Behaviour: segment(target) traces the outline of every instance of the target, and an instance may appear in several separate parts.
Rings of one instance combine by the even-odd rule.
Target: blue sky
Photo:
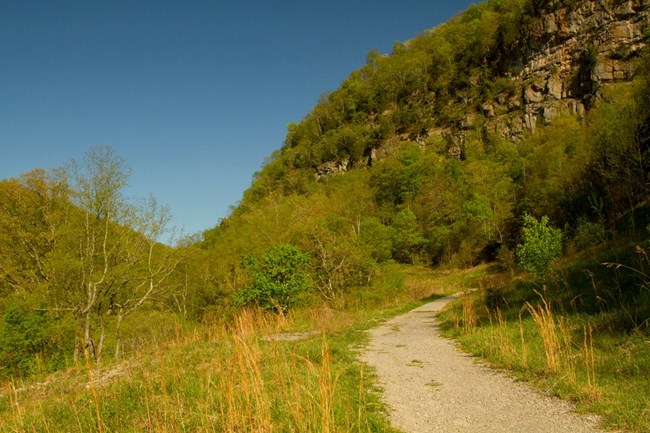
[[[288,123],[299,121],[309,112],[323,92],[334,90],[352,71],[364,65],[366,55],[372,48],[388,54],[395,41],[404,41],[466,9],[472,1],[402,0],[245,0],[241,1],[201,0],[174,1],[0,0],[0,178],[14,177],[35,168],[54,168],[73,158],[79,160],[95,145],[109,145],[126,159],[132,170],[128,195],[134,198],[152,194],[171,208],[175,226],[189,234],[213,227],[238,201],[267,156],[282,145]]]

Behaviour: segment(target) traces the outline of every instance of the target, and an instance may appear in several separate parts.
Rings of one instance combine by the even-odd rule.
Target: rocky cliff
[[[362,68],[360,75],[379,71],[383,80],[371,90],[378,106],[372,108],[362,92],[353,93],[353,111],[365,106],[365,128],[371,130],[365,137],[363,159],[348,152],[350,139],[328,140],[337,133],[320,128],[331,118],[343,119],[344,126],[355,122],[346,119],[345,104],[333,99],[320,111],[311,114],[313,135],[306,153],[313,155],[313,149],[325,149],[316,168],[317,179],[358,166],[369,165],[392,154],[401,141],[415,141],[424,147],[433,146],[444,149],[449,157],[463,159],[469,143],[496,136],[515,143],[562,115],[572,114],[581,118],[612,84],[633,80],[636,59],[650,39],[650,0],[535,0],[514,2],[493,1],[471,8],[467,12],[403,45],[403,51],[384,58],[407,54],[391,64],[387,61],[384,69]],[[363,81],[345,85],[342,93],[369,84]],[[450,52],[454,53],[449,63],[440,62]],[[491,21],[495,15],[499,23],[496,27]],[[341,124],[334,124],[331,130],[341,129]],[[491,47],[481,51],[480,44]],[[402,95],[386,98],[385,94]],[[509,37],[500,34],[510,31]],[[511,9],[503,9],[506,2]]]
[[[599,95],[604,87],[611,83],[630,80],[633,74],[633,60],[647,43],[650,26],[650,0],[623,1],[619,0],[590,0],[552,10],[543,10],[542,18],[534,22],[524,46],[507,61],[521,71],[512,78],[519,90],[512,97],[506,94],[498,95],[496,100],[483,106],[483,114],[489,118],[485,128],[517,142],[523,134],[534,131],[539,125],[551,122],[560,115],[568,112],[582,115]]]

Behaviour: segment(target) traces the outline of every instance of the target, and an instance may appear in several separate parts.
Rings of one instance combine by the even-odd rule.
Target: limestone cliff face
[[[577,0],[570,6],[556,7],[553,0],[537,0],[539,15],[529,26],[521,41],[504,55],[497,67],[511,82],[508,90],[481,104],[477,111],[475,101],[467,101],[466,118],[461,125],[434,127],[425,136],[417,137],[406,135],[386,140],[380,147],[368,151],[368,165],[391,154],[394,142],[401,140],[414,140],[424,146],[433,141],[446,141],[449,157],[462,158],[466,139],[480,128],[484,133],[495,134],[515,143],[541,126],[552,123],[558,116],[569,113],[582,117],[609,84],[633,79],[634,59],[650,40],[650,0]],[[317,178],[346,171],[353,166],[349,161],[327,162],[317,169]]]
[[[518,84],[519,94],[515,98],[500,94],[495,102],[483,107],[484,113],[488,118],[487,129],[517,142],[523,134],[534,131],[538,125],[551,122],[559,115],[568,112],[582,115],[604,87],[613,82],[631,80],[633,73],[633,60],[648,41],[650,25],[650,0],[591,0],[578,2],[574,8],[565,7],[547,12],[541,19],[535,22],[524,46],[507,61],[522,72],[512,79]]]

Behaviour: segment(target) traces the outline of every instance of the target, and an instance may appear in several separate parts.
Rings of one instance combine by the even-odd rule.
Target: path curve
[[[392,424],[408,433],[474,433],[586,433],[603,432],[598,427],[599,418],[595,416],[579,416],[574,413],[570,404],[555,398],[544,397],[521,383],[516,382],[501,373],[475,362],[472,357],[459,351],[451,341],[441,336],[435,318],[440,310],[453,298],[448,297],[434,301],[388,321],[370,331],[370,342],[362,355],[362,361],[375,369],[384,392],[383,397],[389,407]]]

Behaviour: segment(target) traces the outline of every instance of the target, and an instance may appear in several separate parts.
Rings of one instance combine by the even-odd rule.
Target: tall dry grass
[[[546,357],[546,367],[552,373],[557,373],[560,367],[560,340],[558,336],[556,322],[550,306],[542,297],[543,304],[535,306],[528,302],[525,303],[526,308],[533,318],[538,329],[543,343]]]
[[[526,308],[534,320],[542,340],[546,357],[546,369],[552,373],[561,373],[568,378],[570,383],[576,384],[578,380],[576,362],[581,363],[581,368],[585,373],[586,391],[594,396],[598,394],[596,383],[596,357],[593,342],[593,326],[586,324],[582,326],[583,341],[581,346],[573,340],[574,326],[566,317],[556,317],[553,312],[551,306],[542,296],[542,303],[536,306],[526,302]]]
[[[470,300],[466,298],[450,304],[449,308],[441,313],[441,328],[446,335],[457,339],[465,350],[488,361],[491,365],[512,370],[517,376],[531,381],[545,391],[577,403],[581,411],[599,413],[613,429],[638,433],[650,431],[650,378],[647,374],[650,368],[650,348],[647,330],[642,321],[645,304],[636,302],[616,308],[616,291],[624,287],[622,280],[595,279],[597,274],[587,273],[585,281],[575,276],[564,275],[564,287],[552,287],[534,299],[531,295],[532,285],[503,278],[501,274],[494,276],[480,276],[476,281],[480,290],[474,293],[473,311],[478,315],[478,324],[473,328],[463,326],[469,311]],[[614,289],[605,289],[605,284],[611,284]],[[571,294],[581,294],[585,300]],[[637,273],[637,278],[645,278]]]
[[[0,432],[15,432],[223,432],[228,433],[313,432],[334,433],[391,431],[385,423],[386,430],[377,430],[377,425],[383,425],[380,407],[370,394],[363,371],[351,352],[345,352],[350,342],[344,332],[340,338],[321,332],[304,333],[304,338],[284,340],[283,333],[292,327],[291,319],[255,311],[242,312],[230,325],[213,324],[176,336],[175,340],[165,342],[137,361],[133,361],[119,375],[106,381],[88,356],[86,369],[81,369],[64,391],[32,389],[22,391],[8,384],[0,395]],[[314,323],[324,322],[335,313],[320,307],[312,312]],[[289,337],[300,337],[300,333],[292,332]]]
[[[474,301],[469,291],[464,291],[461,296],[462,304],[462,320],[464,332],[470,332],[476,327],[477,323],[477,317],[476,310],[474,305]]]
[[[596,382],[597,356],[594,348],[593,327],[589,324],[580,324],[568,317],[556,315],[551,304],[541,294],[539,303],[526,302],[520,311],[517,319],[508,319],[496,302],[488,306],[488,301],[484,305],[484,311],[479,311],[476,306],[481,304],[480,300],[489,301],[490,297],[485,296],[485,286],[480,292],[464,291],[456,308],[444,312],[444,319],[452,324],[454,329],[461,332],[465,340],[471,340],[473,346],[481,349],[477,353],[498,359],[499,363],[510,368],[523,369],[536,368],[541,363],[545,373],[565,379],[572,386],[581,389],[581,393],[593,399],[599,398],[600,392]]]
[[[593,329],[591,325],[583,325],[583,333],[584,337],[583,344],[584,361],[587,378],[587,382],[588,386],[592,391],[597,392],[596,377],[595,373],[596,371],[596,359],[593,341]]]

